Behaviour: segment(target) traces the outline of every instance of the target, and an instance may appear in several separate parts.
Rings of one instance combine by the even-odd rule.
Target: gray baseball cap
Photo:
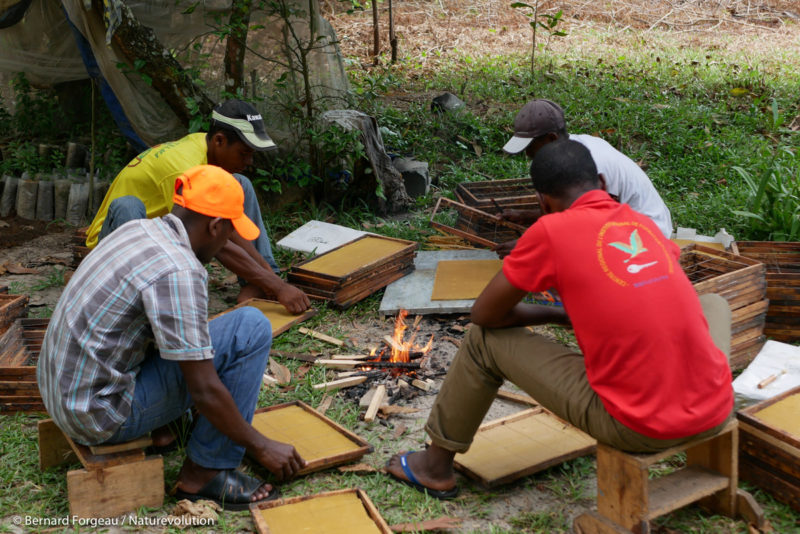
[[[546,99],[536,99],[526,104],[515,117],[514,124],[514,135],[503,147],[504,151],[511,154],[516,154],[522,151],[536,138],[552,132],[557,132],[565,129],[565,120],[563,110],[558,104]]]
[[[212,120],[222,123],[236,132],[243,142],[255,150],[260,151],[273,149],[277,148],[275,144],[266,131],[262,116],[257,109],[250,104],[240,100],[229,100],[217,106],[212,113]]]

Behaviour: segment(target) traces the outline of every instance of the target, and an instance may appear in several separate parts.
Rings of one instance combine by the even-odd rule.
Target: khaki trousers
[[[504,380],[509,380],[526,392],[544,407],[601,442],[619,449],[634,452],[655,452],[701,437],[717,433],[728,421],[698,435],[669,440],[654,439],[635,432],[614,419],[605,409],[600,399],[589,384],[582,355],[565,346],[553,342],[524,328],[490,329],[472,326],[452,363],[426,423],[426,430],[434,444],[450,451],[465,452],[469,447],[477,430]],[[731,313],[727,302],[717,295],[703,295],[700,299],[715,344],[729,357],[731,338]]]

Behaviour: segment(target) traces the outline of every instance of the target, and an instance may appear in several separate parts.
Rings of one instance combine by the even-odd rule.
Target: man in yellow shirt
[[[253,152],[274,149],[275,145],[266,132],[262,117],[254,107],[244,101],[230,100],[217,106],[212,113],[209,132],[190,134],[181,139],[152,147],[134,158],[114,179],[87,233],[87,246],[92,248],[102,239],[118,227],[131,220],[164,216],[171,211],[176,178],[189,168],[204,164],[216,165],[233,174],[242,186],[245,194],[245,214],[259,226],[260,234],[256,240],[247,241],[235,232],[216,257],[225,267],[239,276],[244,283],[238,298],[240,302],[252,297],[273,295],[292,313],[301,313],[311,305],[305,293],[281,279],[277,274],[279,269],[274,259],[252,183],[240,173],[253,163]]]

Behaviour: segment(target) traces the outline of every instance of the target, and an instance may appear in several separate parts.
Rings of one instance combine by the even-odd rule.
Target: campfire
[[[360,369],[367,371],[376,368],[390,369],[394,377],[404,374],[414,375],[416,370],[420,368],[424,362],[424,357],[432,348],[434,337],[433,333],[424,346],[420,346],[415,343],[419,330],[419,323],[422,316],[417,316],[412,327],[412,332],[408,340],[404,340],[408,326],[405,320],[408,314],[408,310],[400,310],[395,321],[393,336],[384,336],[385,345],[379,351],[374,348],[370,351],[370,357]]]

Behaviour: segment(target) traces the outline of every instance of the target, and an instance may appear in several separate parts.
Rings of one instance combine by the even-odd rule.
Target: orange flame
[[[410,362],[410,353],[412,350],[421,352],[425,354],[431,350],[434,336],[432,335],[425,346],[414,345],[414,341],[419,330],[420,329],[416,328],[408,341],[404,341],[405,333],[408,327],[405,320],[408,314],[408,310],[400,310],[397,316],[395,323],[394,333],[392,337],[393,343],[390,348],[391,352],[390,362]]]

